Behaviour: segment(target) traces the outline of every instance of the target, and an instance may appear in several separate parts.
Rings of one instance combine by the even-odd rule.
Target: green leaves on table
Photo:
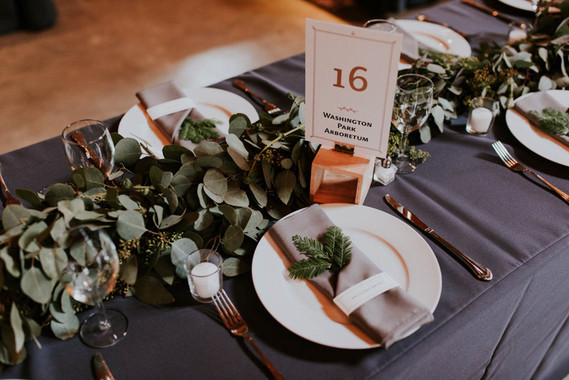
[[[226,276],[236,276],[247,272],[258,240],[272,222],[289,213],[308,204],[308,188],[311,163],[315,153],[311,145],[304,141],[304,98],[295,98],[289,113],[274,119],[266,114],[253,124],[244,114],[233,115],[230,120],[229,134],[223,142],[202,141],[193,152],[181,146],[168,145],[163,148],[163,158],[154,157],[144,145],[133,139],[114,134],[116,168],[106,181],[102,173],[96,168],[81,168],[73,171],[69,183],[52,184],[45,194],[19,188],[16,192],[29,206],[7,206],[2,215],[3,232],[0,237],[0,363],[16,364],[26,356],[23,343],[38,336],[42,326],[49,325],[56,338],[65,339],[74,336],[80,324],[74,313],[85,307],[72,300],[59,283],[60,274],[70,258],[81,259],[79,252],[69,252],[66,241],[69,230],[80,225],[93,229],[105,229],[116,244],[120,262],[119,278],[111,296],[135,296],[145,303],[164,304],[174,301],[170,287],[187,275],[182,264],[186,255],[199,248],[215,248],[226,256],[223,269]]]
[[[351,257],[351,241],[349,237],[344,235],[340,227],[336,226],[330,226],[325,233],[323,243],[311,238],[294,235],[292,239],[295,246],[299,251],[309,257],[293,264],[288,268],[289,272],[289,277],[293,279],[306,279],[315,277],[329,270],[333,273],[338,273],[349,261]]]

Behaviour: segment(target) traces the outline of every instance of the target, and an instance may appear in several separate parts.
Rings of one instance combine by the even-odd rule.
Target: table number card
[[[319,144],[326,148],[332,148],[337,144],[353,147],[356,155],[371,157],[385,157],[387,153],[388,140],[392,116],[393,101],[399,61],[402,36],[397,33],[388,33],[380,31],[307,19],[306,26],[306,139]]]

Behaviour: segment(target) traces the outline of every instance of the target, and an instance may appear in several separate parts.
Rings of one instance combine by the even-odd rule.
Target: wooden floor
[[[95,0],[55,0],[59,15],[57,26],[39,33],[19,32],[0,36],[0,153],[5,153],[60,134],[65,125],[72,121],[85,118],[104,119],[123,113],[137,102],[135,91],[172,78],[186,88],[195,88],[211,84],[243,72],[304,51],[304,27],[306,17],[335,22],[344,22],[322,8],[303,0]]]

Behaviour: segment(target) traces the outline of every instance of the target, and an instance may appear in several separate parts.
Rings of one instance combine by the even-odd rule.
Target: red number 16
[[[360,92],[366,89],[368,84],[366,78],[360,75],[356,75],[357,71],[361,70],[366,71],[368,70],[364,67],[360,66],[356,66],[350,71],[349,78],[349,84],[352,89]],[[342,69],[334,68],[334,71],[336,71],[337,75],[336,83],[332,86],[336,87],[343,88],[345,87],[342,83]]]

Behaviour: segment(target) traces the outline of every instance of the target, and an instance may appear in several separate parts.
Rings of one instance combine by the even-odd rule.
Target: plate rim
[[[567,157],[563,158],[555,157],[549,149],[543,149],[538,146],[532,145],[532,139],[527,137],[528,133],[533,137],[539,137],[546,145],[551,147],[555,146],[559,146],[559,143],[549,140],[541,139],[541,138],[525,118],[511,108],[506,111],[505,119],[507,127],[514,136],[521,144],[534,153],[552,162],[565,166],[569,166],[569,151],[567,151]],[[549,92],[556,92],[564,94],[566,98],[562,100],[569,106],[569,92],[565,90],[555,89],[545,91]],[[516,102],[519,100],[536,94],[536,92],[531,92],[520,97],[515,100]],[[515,125],[522,125],[522,127],[518,127]]]
[[[464,52],[458,52],[460,53],[449,51],[448,53],[463,57],[468,57],[472,55],[472,48],[470,44],[466,39],[453,30],[442,25],[440,25],[423,21],[408,19],[397,19],[397,22],[403,22],[403,27],[410,26],[414,28],[420,26],[423,28],[427,28],[436,31],[443,31],[448,34],[455,38],[460,50],[464,49]],[[413,34],[414,30],[408,30],[409,34]]]
[[[345,216],[348,209],[367,213],[371,213],[373,217],[380,216],[394,225],[406,235],[409,233],[413,235],[416,242],[424,247],[424,251],[421,255],[426,254],[426,258],[432,266],[434,273],[427,273],[429,279],[432,281],[430,285],[432,291],[430,295],[432,304],[426,305],[433,313],[440,301],[442,290],[442,276],[439,263],[433,251],[426,241],[423,236],[405,222],[398,218],[384,211],[371,207],[363,205],[345,204],[321,204],[321,206],[327,214],[337,212]],[[375,342],[371,343],[354,336],[354,341],[347,344],[340,342],[334,342],[322,340],[316,333],[312,336],[299,332],[297,326],[293,326],[281,317],[275,313],[277,313],[270,302],[271,297],[266,294],[272,292],[263,289],[258,271],[267,269],[261,268],[262,262],[259,258],[258,250],[263,249],[268,245],[272,252],[282,258],[281,254],[275,251],[267,239],[267,232],[259,241],[254,253],[251,271],[253,283],[256,292],[259,299],[269,314],[284,327],[295,334],[309,341],[326,346],[345,349],[367,349],[379,347],[381,345]],[[369,226],[363,226],[362,230],[369,232],[374,230]],[[327,320],[334,325],[341,323],[330,320]],[[287,217],[302,210],[302,209],[288,215]],[[412,253],[409,255],[417,255],[417,253]],[[342,227],[342,225],[336,221],[336,223]],[[395,245],[403,244],[400,242]]]
[[[227,90],[214,87],[198,87],[196,88],[183,88],[182,91],[188,96],[194,100],[194,98],[198,99],[197,102],[199,102],[200,97],[207,96],[221,96],[218,94],[223,94],[224,97],[230,97],[234,99],[239,99],[243,107],[247,104],[248,109],[240,110],[232,113],[240,112],[245,114],[250,118],[253,116],[257,118],[259,117],[259,113],[250,101],[244,97],[233,92]],[[129,108],[122,117],[117,128],[117,132],[125,137],[135,138],[138,142],[139,139],[127,131],[128,136],[126,136],[121,133],[121,128],[124,133],[127,123],[134,122],[140,122],[141,124],[148,125],[148,122],[145,117],[140,108],[140,101]],[[160,146],[156,145],[150,149],[156,156],[160,158],[163,156],[162,151],[163,145]],[[217,104],[218,106],[223,107],[223,104]],[[250,121],[254,122],[257,120],[252,120]]]

